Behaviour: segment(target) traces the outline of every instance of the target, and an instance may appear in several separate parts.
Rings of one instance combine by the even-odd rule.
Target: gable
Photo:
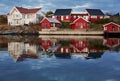
[[[80,17],[78,18],[77,19],[73,21],[74,22],[70,24],[73,24],[80,21],[85,22],[90,22],[85,19],[81,17]]]
[[[43,23],[50,23],[48,19],[46,18],[45,18],[40,22]]]
[[[113,22],[111,22],[102,26],[104,27],[108,27],[112,25],[113,26],[120,27],[120,25],[117,24]]]
[[[14,7],[10,12],[10,14],[16,14],[21,13]]]

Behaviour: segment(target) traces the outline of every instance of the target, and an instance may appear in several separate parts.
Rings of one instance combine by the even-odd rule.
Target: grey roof
[[[98,15],[96,16],[100,15],[98,16],[104,16],[104,13],[99,9],[86,9],[87,12],[91,15]]]
[[[50,22],[59,23],[60,23],[57,19],[53,18],[47,18]]]
[[[56,9],[55,13],[53,14],[58,16],[65,15],[70,15],[72,10],[73,9]]]

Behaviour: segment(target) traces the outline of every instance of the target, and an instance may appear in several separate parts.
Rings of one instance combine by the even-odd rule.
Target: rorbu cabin
[[[88,21],[93,22],[95,22],[97,20],[104,19],[104,15],[105,16],[103,12],[99,9],[86,9],[86,11],[88,14]]]
[[[108,23],[104,25],[103,25],[105,33],[106,32],[119,32],[120,26],[120,25],[117,24],[113,22],[109,22],[111,23]]]
[[[44,18],[41,22],[41,29],[44,30],[58,30],[56,29],[60,28],[61,24],[57,19],[53,18]]]
[[[53,16],[52,17],[52,18],[56,18],[58,20],[62,22],[70,22],[71,20],[71,15],[72,9],[56,9],[56,10]]]
[[[70,25],[71,29],[83,29],[88,30],[89,25],[89,21],[88,21],[82,17],[80,17],[78,18],[71,23]]]

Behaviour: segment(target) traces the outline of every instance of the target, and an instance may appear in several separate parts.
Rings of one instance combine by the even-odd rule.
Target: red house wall
[[[96,16],[96,18],[92,18],[90,15],[88,20],[91,22],[94,22],[101,19],[104,19],[104,17],[102,18],[99,17],[101,16]]]
[[[44,19],[41,23],[41,29],[50,29],[50,27],[51,23],[46,19]]]
[[[69,14],[67,19],[66,16],[63,16],[63,20],[62,21],[62,16],[56,16],[57,20],[61,21],[70,22],[71,20],[71,15],[70,17]]]
[[[87,29],[88,27],[88,22],[81,18],[79,18],[75,23],[70,25],[71,29]],[[82,26],[82,27],[81,28],[81,26]]]
[[[106,32],[113,31],[119,31],[119,27],[116,25],[112,23],[110,24],[109,24],[105,26],[106,28],[105,32],[106,30]]]

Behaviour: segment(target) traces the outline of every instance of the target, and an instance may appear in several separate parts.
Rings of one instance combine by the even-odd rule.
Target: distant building
[[[99,9],[87,9],[85,10],[88,14],[88,18],[87,16],[88,20],[88,21],[93,22],[97,20],[104,19],[104,15],[105,16],[103,12]]]
[[[39,23],[41,19],[39,19],[45,16],[41,11],[41,8],[34,8],[30,9],[21,7],[13,7],[9,14],[8,15],[7,20],[8,18],[8,25],[15,26],[28,24],[33,23],[34,24]]]
[[[56,10],[53,16],[51,17],[54,18],[55,18],[60,21],[65,22],[70,22],[71,20],[71,15],[72,9],[56,9]]]

